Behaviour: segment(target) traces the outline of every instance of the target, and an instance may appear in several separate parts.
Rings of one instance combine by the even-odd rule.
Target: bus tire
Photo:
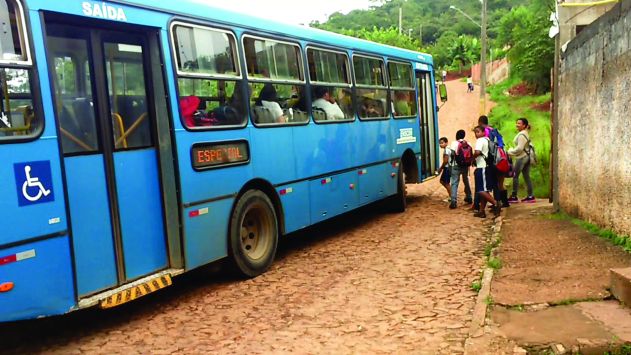
[[[230,222],[229,243],[229,255],[237,271],[244,276],[250,278],[258,276],[267,270],[274,260],[278,242],[278,223],[274,207],[268,196],[259,190],[247,190],[239,199],[233,211]]]
[[[405,212],[407,205],[407,192],[405,182],[405,176],[403,168],[403,164],[399,164],[398,176],[397,183],[397,193],[390,198],[389,206],[392,211],[397,213],[401,213]]]

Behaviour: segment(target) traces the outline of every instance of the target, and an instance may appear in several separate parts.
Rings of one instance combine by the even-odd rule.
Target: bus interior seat
[[[262,124],[273,123],[276,121],[275,118],[269,109],[265,107],[261,106],[254,106],[253,108],[255,120],[256,123]]]
[[[328,118],[326,112],[320,108],[314,107],[312,107],[312,113],[315,121],[326,121]]]

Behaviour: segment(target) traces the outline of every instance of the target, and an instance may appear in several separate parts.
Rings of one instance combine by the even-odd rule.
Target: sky
[[[371,0],[194,0],[194,1],[211,5],[239,12],[280,22],[295,24],[302,24],[306,25],[315,20],[324,22],[330,14],[337,12],[347,13],[352,10],[357,9],[367,9],[371,4]]]

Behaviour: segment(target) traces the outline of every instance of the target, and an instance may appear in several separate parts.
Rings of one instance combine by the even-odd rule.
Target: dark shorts
[[[475,192],[489,192],[493,191],[497,182],[496,175],[493,169],[481,168],[477,168],[474,173],[475,181]]]
[[[448,184],[450,183],[451,175],[451,169],[449,168],[444,168],[442,174],[440,178],[440,182],[444,184],[446,183]]]

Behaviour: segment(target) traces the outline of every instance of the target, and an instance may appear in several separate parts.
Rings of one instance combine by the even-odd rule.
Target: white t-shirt
[[[468,77],[467,80],[467,84],[472,84],[473,83],[472,78]]]
[[[279,117],[283,116],[283,111],[278,103],[274,101],[266,101],[262,100],[261,102],[263,107],[267,108],[270,112],[273,117],[274,121],[277,122]]]
[[[477,157],[476,158],[476,168],[485,168],[487,165],[485,159],[486,156],[488,156],[489,150],[489,142],[488,138],[484,137],[477,139],[475,147],[475,151],[480,151],[482,154]]]
[[[447,72],[443,70],[442,72],[442,76],[446,76],[447,74]]]
[[[312,106],[323,110],[326,114],[328,120],[332,120],[339,119],[337,120],[345,119],[345,115],[341,109],[337,104],[329,102],[323,98],[320,98],[313,101]]]
[[[453,143],[452,141],[452,145],[450,148],[449,146],[444,148],[444,150],[443,154],[448,156],[449,158],[448,162],[448,166],[451,167],[455,165],[455,154],[456,150],[453,149]]]

